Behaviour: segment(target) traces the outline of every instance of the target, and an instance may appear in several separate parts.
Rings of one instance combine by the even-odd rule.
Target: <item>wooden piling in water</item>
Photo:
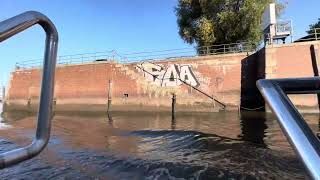
[[[172,121],[175,121],[176,117],[176,96],[177,95],[173,94],[172,99]]]
[[[107,113],[108,112],[112,111],[111,110],[112,100],[112,95],[111,97],[112,91],[112,82],[110,79],[109,81],[108,96]]]

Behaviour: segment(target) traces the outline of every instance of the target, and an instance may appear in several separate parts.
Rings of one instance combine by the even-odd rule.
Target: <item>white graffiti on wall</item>
[[[150,81],[152,81],[159,86],[164,87],[173,87],[182,85],[184,82],[192,86],[197,87],[200,85],[200,84],[192,70],[191,65],[187,65],[171,64],[166,66],[161,64],[155,64],[147,62],[143,62],[143,63],[137,65],[137,68],[139,72],[143,73],[146,78]]]

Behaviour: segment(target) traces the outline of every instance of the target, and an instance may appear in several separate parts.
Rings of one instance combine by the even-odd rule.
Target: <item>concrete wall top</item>
[[[177,63],[175,64],[188,63],[198,61],[215,61],[216,59],[216,62],[211,62],[218,65],[225,65],[237,63],[242,60],[242,58],[254,53],[255,52],[244,52],[242,53],[222,54],[214,55],[200,56],[180,57],[164,59],[156,60],[152,60],[152,62],[157,63]],[[95,61],[79,63],[61,64],[57,64],[57,68],[62,67],[75,66],[79,66],[95,64],[108,64],[121,63],[115,60],[111,61],[109,60],[105,60],[107,61]],[[23,68],[19,69],[15,69],[15,72],[22,71],[29,71],[33,69],[40,69],[43,67],[34,67],[25,69]],[[144,61],[136,61],[138,62],[124,63],[126,65],[135,65],[140,63]],[[224,60],[228,58],[228,61]]]
[[[320,41],[307,41],[305,42],[298,42],[286,44],[276,44],[268,45],[267,44],[266,49],[276,48],[291,47],[306,46],[308,46],[309,44],[309,46],[313,44],[314,45],[320,45]]]

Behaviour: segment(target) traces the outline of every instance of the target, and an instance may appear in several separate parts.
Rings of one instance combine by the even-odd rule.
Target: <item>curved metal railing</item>
[[[0,154],[0,169],[23,161],[31,158],[35,156],[41,152],[47,144],[49,140],[50,134],[52,114],[52,106],[54,90],[54,78],[56,61],[58,41],[58,34],[56,29],[54,25],[47,17],[40,13],[32,11],[29,11],[1,22],[0,23],[0,42],[1,42],[19,33],[36,24],[40,24],[46,33],[46,40],[44,58],[42,81],[41,88],[38,118],[37,127],[35,138],[32,143],[28,146]]]
[[[275,114],[287,138],[295,150],[302,160],[306,168],[311,176],[315,179],[320,179],[320,142],[319,140],[312,131],[301,115],[294,106],[286,94],[309,94],[320,93],[320,78],[316,77],[315,78],[283,79],[261,80],[257,81],[257,85],[260,91],[264,98],[270,106],[272,110]]]

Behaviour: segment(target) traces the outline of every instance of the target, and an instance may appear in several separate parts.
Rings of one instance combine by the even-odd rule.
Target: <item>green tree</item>
[[[248,41],[256,45],[260,41],[262,36],[261,25],[262,15],[265,8],[272,0],[179,0],[175,10],[177,18],[177,22],[179,27],[179,34],[184,41],[190,44],[195,43],[198,47],[211,45],[233,43],[241,41]],[[277,6],[277,12],[280,13],[284,7],[281,3],[281,6]]]
[[[315,32],[315,30],[316,28],[320,28],[320,18],[318,18],[318,22],[317,22],[314,24],[309,25],[309,30],[305,31],[309,34],[314,34]],[[320,29],[316,29],[318,30],[316,32],[319,33],[320,33]]]

